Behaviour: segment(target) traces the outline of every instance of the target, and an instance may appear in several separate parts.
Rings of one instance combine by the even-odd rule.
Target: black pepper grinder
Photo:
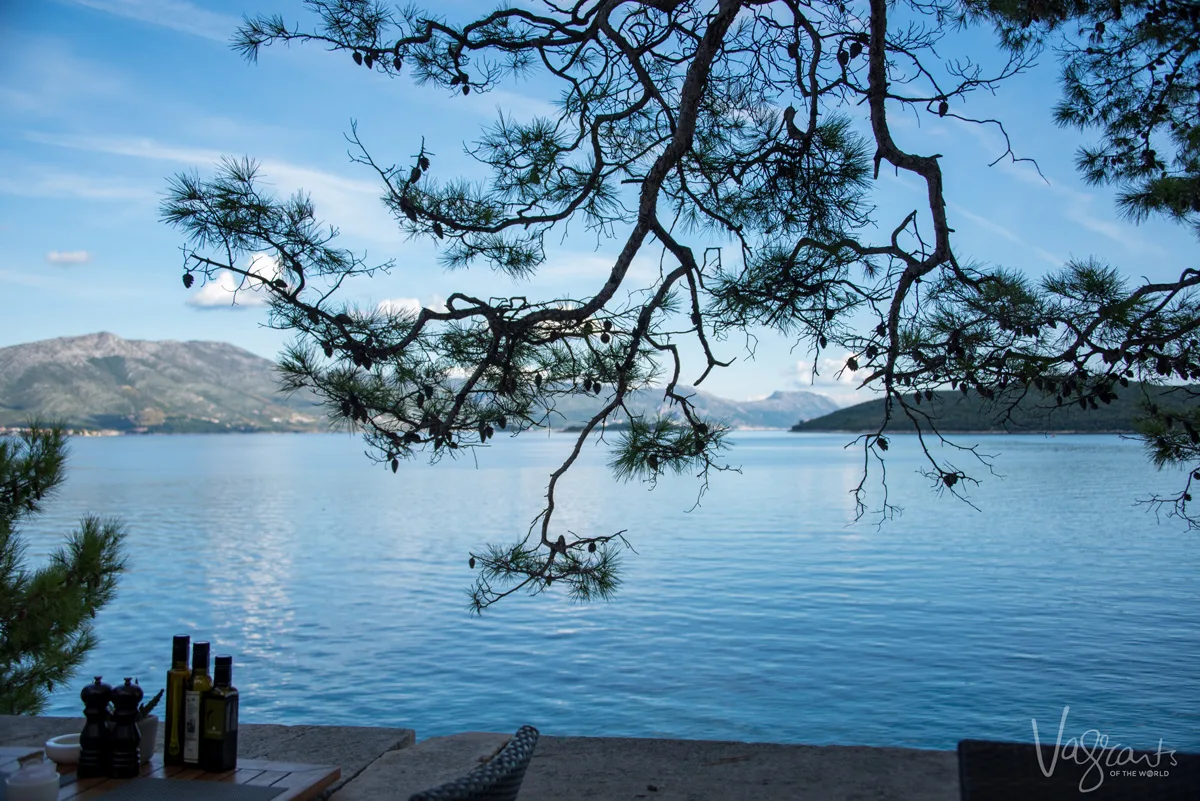
[[[80,736],[80,754],[76,774],[78,778],[90,778],[107,776],[109,734],[107,723],[107,707],[112,695],[112,688],[107,684],[102,682],[102,677],[96,676],[93,684],[86,686],[79,695],[83,702],[86,721]]]
[[[118,779],[137,778],[140,773],[140,754],[139,750],[140,736],[136,721],[139,704],[144,696],[141,687],[133,683],[131,678],[125,678],[124,685],[114,688],[112,692],[114,726],[112,730],[108,776]]]

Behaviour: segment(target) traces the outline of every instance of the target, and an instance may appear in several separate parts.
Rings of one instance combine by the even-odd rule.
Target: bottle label
[[[184,762],[198,762],[199,756],[200,693],[195,691],[187,691],[185,695],[185,723],[184,746]]]
[[[207,697],[203,699],[203,738],[208,739],[222,739],[228,735],[237,731],[238,709],[238,695],[224,697]]]
[[[224,699],[216,698],[207,698],[203,700],[204,716],[204,725],[203,736],[207,739],[222,739],[226,731],[226,711],[227,703]]]

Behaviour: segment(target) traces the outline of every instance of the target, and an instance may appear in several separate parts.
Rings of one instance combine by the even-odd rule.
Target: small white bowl
[[[81,749],[79,741],[80,733],[74,733],[57,736],[45,742],[45,751],[48,758],[58,764],[63,765],[74,765],[78,763]]]

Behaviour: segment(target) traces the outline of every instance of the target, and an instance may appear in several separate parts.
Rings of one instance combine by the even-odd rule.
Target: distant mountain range
[[[1081,409],[1077,403],[1066,403],[1060,408],[1055,408],[1055,398],[1032,390],[1018,404],[1010,419],[1003,419],[999,413],[1002,407],[981,398],[974,393],[965,396],[956,391],[936,391],[932,402],[926,400],[920,408],[927,411],[934,419],[939,430],[945,432],[1022,432],[1133,433],[1133,421],[1140,415],[1139,405],[1147,399],[1165,407],[1198,405],[1195,401],[1189,401],[1183,393],[1170,388],[1132,382],[1128,388],[1116,387],[1118,399],[1108,404],[1098,404],[1097,410]],[[790,429],[796,432],[843,431],[859,433],[876,430],[883,419],[885,406],[881,398],[841,409],[820,417],[801,422]],[[897,414],[889,423],[889,430],[895,432],[915,432],[915,426],[905,415]]]
[[[106,332],[78,337],[61,338],[0,348],[0,426],[21,426],[32,416],[44,421],[63,420],[71,428],[161,433],[249,431],[316,431],[325,429],[324,413],[311,393],[298,393],[288,398],[278,391],[272,361],[223,342],[130,341]]]
[[[678,385],[677,393],[690,399],[700,416],[740,429],[789,429],[794,423],[825,415],[839,407],[827,396],[805,391],[777,391],[764,399],[749,401],[728,400],[688,385]],[[607,399],[603,393],[599,397],[571,396],[557,399],[551,425],[555,429],[578,430],[602,408]],[[680,413],[664,401],[662,389],[640,389],[630,393],[625,404],[634,415],[652,415],[659,413],[680,417]],[[608,426],[619,428],[628,423],[626,416],[618,414],[610,418]]]
[[[314,393],[303,391],[286,398],[278,389],[274,362],[224,342],[126,340],[109,332],[77,337],[60,338],[0,348],[0,427],[22,426],[32,417],[43,421],[60,420],[75,429],[155,433],[281,431],[322,431],[328,428],[324,411]],[[731,401],[691,387],[680,387],[704,416],[737,428],[787,428],[798,422],[825,415],[839,407],[829,397],[806,391],[779,391],[760,401]],[[603,405],[603,395],[558,398],[550,427],[560,429],[585,423]],[[632,393],[627,405],[637,413],[652,413],[663,406],[661,390],[647,389]]]

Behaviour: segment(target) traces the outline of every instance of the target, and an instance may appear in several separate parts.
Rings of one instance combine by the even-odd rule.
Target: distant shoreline
[[[280,435],[293,434],[355,434],[351,432],[332,430],[290,430],[250,429],[215,431],[151,431],[79,429],[63,428],[66,436],[86,438],[109,437],[138,437],[204,435],[241,435],[264,434]],[[942,429],[939,433],[949,435],[1027,436],[1126,435],[1136,435],[1136,431],[1123,429],[1105,430],[1088,430],[1010,431],[999,429],[977,430]],[[788,428],[740,427],[729,429],[730,433],[753,432],[779,432],[806,435],[820,435],[835,434],[856,436],[876,434],[875,430],[832,429],[826,430],[794,431]],[[604,427],[597,426],[591,433],[601,433],[624,432],[629,430],[628,424],[615,424]],[[583,432],[584,426],[570,426],[563,428],[550,428],[545,430],[552,434],[578,434]],[[21,427],[0,427],[0,436],[18,436],[29,429]],[[915,436],[918,432],[911,430],[887,430],[886,437]],[[924,434],[929,435],[934,433],[926,430]]]
[[[134,437],[159,436],[174,436],[204,434],[228,435],[249,434],[304,434],[343,433],[335,431],[309,430],[251,429],[240,429],[197,431],[160,431],[138,430],[94,429],[64,427],[63,431],[67,436],[88,438],[129,436]],[[11,427],[0,426],[0,436],[19,436],[30,429],[21,426]],[[49,428],[52,424],[43,424],[41,428]]]
[[[1101,434],[1106,435],[1133,435],[1138,433],[1130,429],[1080,430],[1015,430],[993,429],[940,429],[940,433],[958,435],[1029,435],[1044,436]],[[874,434],[876,429],[836,429],[795,431],[790,428],[738,427],[729,430],[733,432],[756,431],[767,431],[800,434],[842,434],[851,435]],[[582,433],[584,426],[570,426],[563,428],[551,429],[553,433]],[[887,430],[886,436],[917,435],[916,430]],[[628,424],[613,424],[602,429],[608,432],[629,430]],[[593,433],[601,431],[601,427],[597,426]],[[933,433],[925,430],[925,434]]]
[[[1015,430],[993,429],[978,430],[968,429],[939,429],[938,433],[958,435],[1010,435],[1033,436],[1082,435],[1134,435],[1138,432],[1129,429],[1097,430]],[[838,434],[859,435],[876,433],[876,429],[864,430],[839,429],[794,431],[787,429],[789,433],[800,434]],[[914,430],[886,430],[886,436],[915,436],[918,432]],[[937,435],[928,430],[920,433]]]

